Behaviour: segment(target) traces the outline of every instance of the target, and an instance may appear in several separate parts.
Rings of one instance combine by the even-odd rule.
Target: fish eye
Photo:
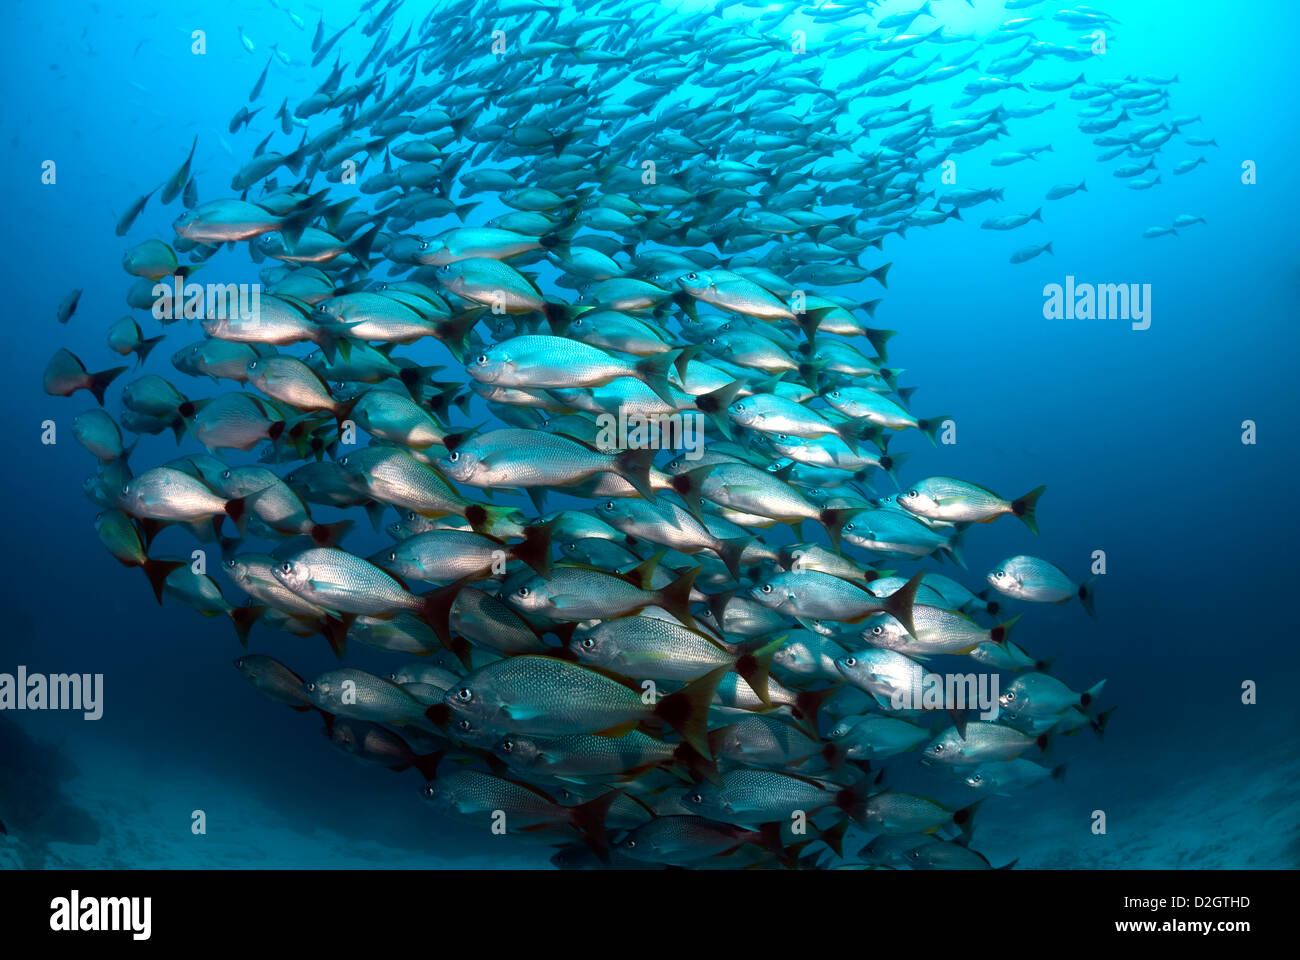
[[[419,244],[419,250],[423,251],[428,249],[429,245],[428,241],[421,241]]]
[[[589,650],[595,646],[595,642],[592,638],[588,637],[583,640],[582,643],[583,648]]]
[[[856,527],[853,522],[849,522],[844,526],[844,530],[852,530]]]
[[[468,732],[471,728],[471,724],[469,720],[463,719],[457,723],[458,729]]]
[[[448,460],[453,463],[458,461],[460,455],[458,451],[452,451],[449,455]]]
[[[916,490],[910,490],[906,496],[910,498],[917,498],[919,495]]]
[[[710,346],[711,345],[717,345],[718,342],[716,338],[710,338],[708,342]]]
[[[255,370],[258,366],[258,360],[253,360],[249,362],[247,369],[251,370]]]
[[[630,838],[625,841],[625,845],[627,849],[635,849],[637,845],[636,841]]]
[[[1012,691],[1005,695],[1008,702],[1014,701],[1016,698],[1016,694]]]
[[[338,461],[340,466],[346,467],[348,465],[350,458],[345,456]]]
[[[511,739],[505,739],[500,746],[502,751],[508,753],[513,752],[515,745],[514,741]]]
[[[456,694],[456,698],[462,702],[467,702],[472,699],[472,691],[467,687],[461,687]]]
[[[313,682],[308,682],[306,685],[306,689],[308,693],[315,692],[316,688],[316,684]]]
[[[844,660],[844,665],[851,668],[856,666],[857,660],[853,657],[849,657]]]
[[[388,556],[388,560],[391,562],[395,562],[397,559],[397,555],[395,551],[391,551]]]
[[[233,569],[236,564],[236,560],[233,558],[226,560],[226,567]]]
[[[485,354],[481,354],[477,357],[476,362],[480,365],[486,365],[488,362],[488,356]]]
[[[772,592],[772,588],[771,584],[764,584],[762,587],[762,592],[766,594],[770,594]]]
[[[127,495],[129,491],[129,484],[125,484],[121,489],[121,495]]]
[[[983,776],[977,773],[972,775],[967,781],[973,785],[978,784],[983,782]]]
[[[999,570],[994,573],[994,577],[1000,579],[1004,577],[1004,571]]]
[[[577,542],[570,542],[567,546],[568,551],[576,551],[577,547]]]
[[[840,390],[836,390],[831,392],[830,397],[838,399],[840,396]]]
[[[872,632],[874,636],[879,636],[883,635],[884,631],[882,626],[878,625],[873,628]]]
[[[407,521],[413,521],[416,519],[416,515],[414,511],[408,511],[406,517]]]
[[[686,279],[689,281],[694,281],[699,279],[699,275],[695,272],[687,273]]]
[[[432,799],[435,794],[435,787],[431,784],[427,784],[422,791],[423,795],[427,798]]]
[[[292,562],[286,561],[280,565],[281,571],[286,574],[292,572]]]
[[[529,597],[530,592],[528,586],[524,586],[519,588],[518,595],[523,598]]]
[[[942,743],[936,743],[933,747],[933,751],[936,755],[943,752],[944,746]]]
[[[610,500],[605,502],[604,508],[609,511],[613,511],[615,507],[614,501]]]
[[[222,479],[230,479],[232,472],[229,468],[222,472]]]
[[[389,679],[394,682],[397,682],[397,674],[395,673],[390,673],[389,675]]]
[[[692,794],[690,798],[693,803],[700,804],[703,802],[703,795],[699,792],[695,792],[697,793]]]

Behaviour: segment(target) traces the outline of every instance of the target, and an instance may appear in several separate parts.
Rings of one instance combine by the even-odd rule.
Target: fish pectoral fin
[[[620,738],[634,731],[637,727],[636,721],[630,721],[597,732],[593,735],[609,738]]]

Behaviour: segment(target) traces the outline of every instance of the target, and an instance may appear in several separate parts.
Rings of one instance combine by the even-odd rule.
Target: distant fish
[[[115,231],[117,236],[125,236],[137,218],[143,210],[148,200],[161,186],[160,185],[139,198],[132,203],[118,220]]]
[[[76,288],[66,295],[57,307],[57,319],[59,323],[66,324],[75,312],[81,296],[83,292],[83,288]]]
[[[1031,245],[1018,249],[1010,256],[1010,263],[1022,263],[1027,261],[1033,259],[1043,253],[1052,253],[1052,243],[1050,241],[1042,245]]]
[[[195,135],[189,154],[183,163],[166,182],[162,189],[160,199],[162,203],[167,204],[171,202],[185,186],[190,176],[190,169],[197,143],[197,135]]]

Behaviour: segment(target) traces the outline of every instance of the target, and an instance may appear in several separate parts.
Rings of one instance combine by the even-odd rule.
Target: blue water
[[[964,220],[885,241],[892,270],[876,323],[899,331],[889,355],[918,389],[914,409],[954,417],[958,443],[932,449],[913,433],[897,443],[914,453],[903,480],[949,472],[1012,495],[1046,483],[1036,540],[1010,520],[975,529],[967,539],[968,585],[1005,556],[1031,551],[1082,577],[1094,549],[1107,554],[1093,622],[1075,604],[1026,606],[1015,639],[1078,690],[1106,677],[1106,702],[1119,707],[1101,744],[1085,732],[1060,748],[1068,780],[986,803],[976,843],[996,864],[1020,856],[1022,866],[1300,866],[1294,791],[1300,674],[1291,600],[1296,581],[1294,315],[1300,284],[1295,184],[1286,172],[1300,145],[1293,100],[1290,4],[1253,4],[1249,16],[1224,3],[1109,0],[1100,6],[1121,20],[1102,63],[1083,64],[1090,79],[1177,74],[1171,113],[1202,115],[1186,132],[1216,137],[1218,148],[1168,142],[1158,160],[1163,183],[1134,192],[1099,163],[1066,94],[1015,95],[1015,102],[1057,102],[1045,115],[1010,123],[1010,137],[958,157],[959,186],[1005,186],[1006,203],[970,209]],[[0,357],[9,446],[2,477],[6,561],[0,671],[104,673],[106,693],[101,721],[54,713],[9,715],[26,732],[72,758],[66,792],[100,821],[97,844],[51,844],[46,863],[80,865],[545,865],[546,849],[470,832],[421,806],[418,775],[361,767],[336,754],[311,723],[262,700],[230,666],[240,649],[226,621],[154,604],[138,572],[120,567],[97,543],[81,484],[95,464],[70,433],[71,418],[94,401],[44,396],[40,370],[57,347],[66,346],[97,370],[119,363],[103,342],[106,326],[125,312],[121,252],[151,235],[167,239],[179,208],[152,200],[126,239],[113,236],[116,214],[176,169],[198,132],[195,166],[202,199],[214,198],[271,127],[276,105],[308,96],[327,70],[273,63],[253,128],[231,136],[225,126],[262,71],[271,42],[306,62],[319,7],[293,3],[306,32],[267,2],[109,5],[12,6],[0,45],[4,120],[6,346]],[[1120,320],[1044,320],[1042,287],[1070,275],[1082,282],[1151,284],[1154,319],[1144,332]],[[253,630],[253,648],[278,655],[306,676],[334,662],[323,643]],[[952,31],[987,30],[1011,15],[996,3],[943,0],[934,9]],[[145,368],[200,394],[166,359],[198,333],[175,325]],[[1004,234],[978,229],[982,218],[1040,207],[1046,220]],[[1009,169],[986,166],[996,152],[1050,142],[1054,151]],[[1207,220],[1172,237],[1144,240],[1141,232],[1188,212]],[[219,255],[223,281],[257,279],[244,250]],[[138,464],[174,457],[172,436],[144,437]],[[55,323],[56,304],[75,286],[86,291],[68,327]],[[1050,239],[1055,253],[1012,266],[1011,250]],[[327,33],[351,20],[356,3],[324,4]],[[1044,204],[1048,187],[1085,178],[1089,191]],[[1073,76],[1074,63],[1035,65],[1021,79]],[[381,671],[393,659],[361,647],[348,663]],[[372,43],[355,31],[339,47],[355,63]],[[960,81],[917,93],[950,104]],[[207,56],[188,52],[193,28],[207,30]],[[38,442],[47,417],[62,431],[56,446]],[[429,5],[410,2],[399,16],[397,33]],[[1208,163],[1174,177],[1173,164],[1203,154]],[[208,835],[191,834],[191,811],[207,812]],[[1064,41],[1080,32],[1052,24],[1039,33]],[[1243,682],[1258,683],[1258,704],[1241,704]],[[57,163],[57,184],[40,183],[44,160]],[[1257,423],[1258,443],[1241,443],[1243,420]],[[1240,182],[1244,160],[1257,164],[1258,184]],[[238,45],[238,25],[258,44],[251,56]],[[1089,829],[1097,810],[1108,814],[1105,836]],[[916,5],[887,2],[879,14]]]

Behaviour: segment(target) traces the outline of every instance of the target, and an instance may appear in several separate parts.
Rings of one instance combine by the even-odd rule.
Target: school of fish
[[[60,349],[44,371],[46,394],[95,398],[71,429],[99,466],[85,485],[100,541],[119,563],[143,570],[157,599],[230,620],[243,647],[235,668],[268,700],[321,719],[330,742],[362,763],[418,773],[433,815],[549,846],[557,867],[992,868],[971,842],[982,799],[1062,777],[1058,737],[1106,727],[1101,685],[1058,678],[1012,638],[1008,607],[1070,602],[1094,615],[1094,581],[1032,553],[1042,486],[995,492],[965,478],[906,476],[908,436],[941,434],[948,416],[917,412],[888,351],[909,341],[873,324],[888,277],[884,247],[1002,197],[1002,186],[932,188],[945,160],[1010,136],[1016,119],[1068,108],[1135,190],[1156,185],[1155,158],[1197,117],[1169,117],[1171,77],[1094,77],[1093,34],[1119,26],[1093,7],[1007,0],[1008,21],[987,36],[954,34],[942,25],[944,0],[885,15],[874,3],[721,2],[696,12],[614,0],[450,0],[411,18],[398,0],[368,0],[348,24],[316,25],[308,68],[276,46],[228,129],[265,137],[229,183],[199,182],[189,157],[118,220],[124,238],[151,199],[177,205],[172,236],[134,242],[122,254],[131,313],[109,326],[108,348],[152,372],[92,364]],[[996,719],[949,700],[902,707],[896,696],[935,664],[1002,677]],[[973,524],[1021,523],[1027,550],[970,581],[961,550]],[[334,61],[312,95],[262,114],[268,70],[317,68]],[[920,763],[928,776],[964,783],[970,802],[954,806],[890,787],[894,765]],[[222,252],[260,265],[252,307],[219,276]],[[306,678],[285,663],[313,636],[337,653],[338,667]],[[391,653],[386,675],[344,665],[355,643]],[[995,232],[1043,222],[1042,208],[983,221]],[[931,83],[957,92],[950,109],[911,103]],[[1053,147],[1021,144],[990,162],[1010,167]],[[170,371],[150,358],[164,337],[175,344]],[[1083,175],[1047,194],[1053,203],[1087,187]],[[1013,264],[1052,250],[1048,240],[1015,250]],[[60,324],[74,318],[81,289],[57,306]],[[188,537],[214,559],[207,571],[193,561]]]

